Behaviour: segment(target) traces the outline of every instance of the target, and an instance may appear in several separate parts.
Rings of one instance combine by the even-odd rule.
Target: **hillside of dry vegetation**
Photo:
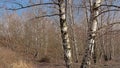
[[[48,46],[47,51],[46,55],[43,48],[43,50],[36,51],[36,48],[32,47],[29,47],[24,44],[26,43],[21,43],[25,41],[21,38],[20,38],[16,40],[16,38],[12,37],[0,37],[0,68],[65,68],[65,65],[63,56],[62,49],[61,50],[59,49],[60,47],[58,49],[58,46],[52,45]],[[119,55],[118,49],[116,52],[118,53],[115,53],[116,57],[110,61],[105,62],[103,58],[103,60],[99,60],[98,58],[98,60],[95,66],[94,64],[93,67],[94,68],[94,67],[99,68],[118,68],[120,67],[119,60],[120,60]],[[75,68],[79,68],[80,64],[81,64],[82,54],[83,53],[80,53],[79,58],[79,63],[74,63],[73,61],[73,65]],[[38,55],[36,57],[35,53],[36,55],[38,51]],[[98,54],[99,56],[99,51]]]
[[[9,15],[7,19],[8,19],[12,20],[8,22],[8,26],[7,29],[4,23],[2,23],[0,24],[1,28],[0,26],[1,33],[0,31],[0,48],[4,51],[0,51],[1,53],[2,60],[0,60],[2,67],[2,68],[4,67],[8,68],[12,65],[14,64],[15,66],[20,65],[24,64],[23,65],[27,64],[28,66],[31,65],[35,67],[37,65],[38,68],[40,67],[41,68],[49,67],[54,68],[64,68],[65,66],[63,51],[61,37],[60,30],[57,23],[55,23],[49,19],[48,18],[38,19],[40,20],[24,21],[26,22],[19,20],[19,17],[14,18],[14,16],[12,13],[10,18]],[[101,66],[110,68],[108,66],[113,63],[113,66],[119,66],[117,63],[120,61],[113,61],[109,64],[104,64],[108,62],[109,62],[108,58],[111,54],[113,58],[114,57],[112,60],[116,59],[117,60],[120,60],[117,58],[117,59],[115,58],[118,57],[119,57],[120,53],[120,45],[119,47],[120,41],[119,43],[120,35],[120,31],[118,30],[109,31],[107,29],[101,30],[99,31],[97,35],[97,51],[96,49],[97,55],[97,66]],[[78,62],[80,63],[75,63],[75,54],[74,46],[73,37],[71,29],[69,29],[70,45],[71,43],[72,50],[73,64],[74,66],[79,68],[84,53],[86,42],[87,37],[86,36],[86,28],[84,23],[80,24],[77,23],[73,26],[76,37],[76,42],[78,46],[79,53],[78,56],[79,60]],[[6,58],[4,57],[9,55],[9,51],[10,53],[11,58],[7,57]],[[109,55],[109,56],[105,56],[108,55]],[[30,62],[32,63],[27,63]],[[44,24],[43,22],[44,20]],[[112,49],[112,53],[111,51]],[[103,63],[104,61],[105,63]],[[111,65],[110,67],[112,67]],[[4,53],[5,52],[7,53]],[[101,61],[103,62],[100,62]],[[35,66],[34,65],[35,63]]]

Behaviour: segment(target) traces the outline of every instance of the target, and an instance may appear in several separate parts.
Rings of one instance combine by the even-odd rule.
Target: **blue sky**
[[[6,6],[7,8],[18,8],[18,7],[21,7],[20,6],[13,3],[10,3],[10,2],[16,2],[22,4],[23,6],[29,5],[29,0],[0,0],[0,6]],[[25,9],[20,9],[20,10],[17,10],[17,12],[19,15],[21,15],[23,11],[24,12],[24,11],[29,11]],[[50,10],[53,10],[51,8],[48,8],[44,6],[44,8],[43,8],[44,10],[47,11],[47,12],[49,14],[51,11]],[[4,9],[0,8],[0,18],[5,11]],[[79,20],[80,16],[82,16],[82,15],[79,15],[82,14],[81,12],[79,14],[77,13],[75,14],[76,19],[78,18]],[[120,5],[120,0],[116,0],[116,1],[114,1],[115,3],[113,4]],[[80,0],[74,0],[75,3],[78,4],[79,2],[78,1],[80,1]],[[49,2],[50,0],[43,0],[44,2]],[[9,13],[13,11],[9,11]],[[33,0],[33,1],[36,1],[36,0]],[[5,1],[8,1],[8,2],[5,2]],[[39,1],[39,0],[38,0]],[[109,0],[108,1],[109,1]],[[43,7],[43,6],[42,6]],[[49,11],[48,10],[49,10]]]
[[[0,7],[4,7],[2,6],[9,8],[16,8],[20,7],[20,6],[12,2],[16,2],[22,4],[24,6],[29,5],[29,0],[0,0]],[[21,10],[17,10],[17,12],[20,16],[22,12],[26,11],[26,9],[19,9]],[[2,14],[6,11],[2,8],[0,8],[0,16],[2,16]],[[50,0],[43,0],[44,2],[48,2]],[[13,11],[8,11],[11,12]],[[35,1],[36,0],[34,0],[34,1]]]

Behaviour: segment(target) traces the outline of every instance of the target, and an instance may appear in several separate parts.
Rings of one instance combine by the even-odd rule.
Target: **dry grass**
[[[33,65],[24,61],[21,60],[17,62],[12,64],[12,68],[36,68],[34,67],[33,66]]]
[[[22,59],[23,58],[11,50],[3,47],[0,47],[0,68],[35,68],[33,64],[31,63],[29,63]]]
[[[10,50],[6,48],[0,47],[0,67],[3,68],[10,68],[10,64],[12,64],[12,63],[17,61],[18,59],[15,53],[16,52],[13,52]]]

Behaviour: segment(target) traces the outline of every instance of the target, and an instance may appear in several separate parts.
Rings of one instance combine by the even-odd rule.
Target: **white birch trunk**
[[[89,68],[91,64],[91,60],[94,53],[95,41],[96,34],[97,26],[97,22],[98,24],[97,19],[98,18],[94,18],[99,14],[99,9],[98,9],[101,3],[101,0],[96,0],[95,2],[93,1],[91,10],[90,14],[92,15],[90,16],[91,18],[89,22],[90,25],[87,26],[89,27],[88,30],[89,34],[88,35],[88,46],[86,50],[85,54],[83,58],[82,65],[81,63],[81,68]]]
[[[71,68],[72,58],[71,52],[71,48],[68,35],[68,29],[66,19],[66,10],[67,2],[66,4],[67,0],[58,0],[59,4],[59,8],[60,18],[60,22],[61,34],[63,46],[64,52],[64,59],[66,63],[66,67],[69,68]]]

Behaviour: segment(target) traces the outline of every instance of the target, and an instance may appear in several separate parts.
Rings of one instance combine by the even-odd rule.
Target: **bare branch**
[[[108,25],[105,25],[101,27],[99,27],[96,33],[99,33],[99,31],[106,28],[111,27],[117,24],[120,24],[120,22],[115,22]],[[108,32],[104,32],[103,34],[95,38],[98,39],[102,36],[106,34]],[[117,32],[120,31],[120,30],[117,30]],[[110,32],[116,31],[114,30]]]
[[[19,3],[11,1],[2,1],[4,2],[0,2],[1,3],[11,3],[19,5],[21,7],[23,7],[23,5]],[[3,8],[3,7],[2,6],[2,8]]]
[[[41,5],[59,5],[56,3],[44,3],[36,4],[25,6],[21,5],[23,4],[15,3],[16,4],[20,5],[22,7],[16,8],[6,8],[6,10],[17,10],[21,9],[28,8]]]
[[[99,30],[96,31],[100,31],[100,30],[111,26],[111,27],[116,24],[120,24],[120,22],[115,22],[108,25],[105,25],[97,29]]]
[[[120,6],[115,5],[111,5],[103,4],[98,7],[104,6],[111,7],[120,8]]]
[[[55,16],[59,16],[61,14],[52,14],[50,15],[46,15],[35,17],[29,20],[31,20],[38,19],[44,17],[50,17]]]
[[[112,10],[107,10],[100,12],[97,16],[93,17],[96,18],[102,14],[105,13],[112,11],[120,11],[120,9],[110,9]]]

